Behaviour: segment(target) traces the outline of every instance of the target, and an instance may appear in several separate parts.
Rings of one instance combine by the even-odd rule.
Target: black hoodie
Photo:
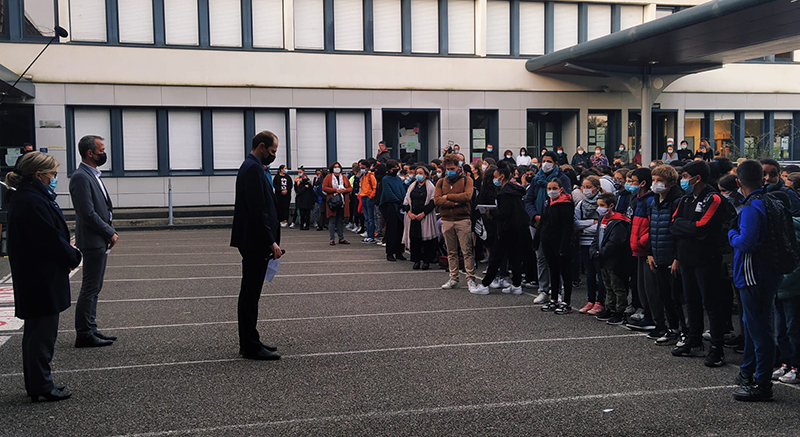
[[[497,208],[491,212],[491,218],[497,223],[498,236],[503,236],[511,234],[515,235],[521,230],[527,231],[528,216],[525,210],[522,198],[525,194],[525,189],[521,186],[513,182],[507,182],[500,190],[496,198]]]

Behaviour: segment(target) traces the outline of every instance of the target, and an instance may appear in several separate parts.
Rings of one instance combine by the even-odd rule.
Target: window
[[[701,139],[702,126],[705,116],[704,112],[685,112],[685,131],[683,139],[685,139],[689,144],[689,149],[695,150],[699,147]]]
[[[118,2],[119,38],[121,43],[139,43],[150,44],[154,43],[153,14],[153,4],[152,0],[125,0]]]
[[[353,163],[365,158],[366,146],[365,116],[364,112],[345,112],[341,111],[336,113],[337,160],[346,168]]]
[[[122,111],[122,130],[124,165],[125,171],[135,171],[158,170],[157,130],[156,113],[152,110],[126,110]]]
[[[211,46],[236,47],[242,47],[242,23],[241,4],[240,0],[213,0],[209,2],[209,12],[210,42]]]
[[[791,52],[787,52],[775,54],[775,61],[778,62],[793,62],[793,56],[794,52],[789,51]]]
[[[510,55],[510,2],[503,0],[496,1],[489,1],[487,5],[487,54],[494,55]]]
[[[439,29],[439,9],[437,0],[411,0],[412,53],[439,53],[439,41],[438,37]]]
[[[448,52],[452,54],[475,54],[475,5],[473,0],[448,0]]]
[[[168,112],[169,140],[169,148],[170,170],[198,170],[202,169],[202,129],[201,115],[200,111],[184,110],[173,110]]]
[[[238,169],[244,158],[245,145],[244,124],[244,117],[242,111],[229,111],[215,110],[212,115],[213,147],[214,170],[225,170]]]
[[[545,8],[544,3],[522,1],[520,5],[520,53],[523,55],[543,55],[545,52]]]
[[[363,51],[363,9],[362,0],[333,0],[334,4],[334,32],[335,50]]]
[[[725,146],[730,147],[732,143],[732,133],[734,129],[733,125],[735,116],[734,112],[714,112],[714,142],[713,146],[715,150],[722,151]]]
[[[283,4],[282,0],[252,0],[253,30],[253,43],[254,47],[267,48],[284,48],[283,8]]]
[[[111,147],[111,135],[110,112],[108,109],[75,109],[74,114],[75,150],[76,162],[76,166],[80,164],[81,159],[78,147],[79,141],[83,136],[90,135],[94,135],[99,136],[105,139],[106,153],[108,157],[107,163],[100,167],[100,170],[107,171],[112,170]]]
[[[644,8],[641,6],[620,6],[620,30],[622,30],[633,27],[639,25],[643,23],[643,14]]]
[[[294,7],[295,47],[301,49],[315,49],[320,50],[324,49],[324,13],[323,0],[294,0]]]
[[[790,144],[793,131],[797,131],[793,127],[793,114],[790,112],[776,112],[774,115],[774,133],[773,156],[778,159],[790,159],[791,157]]]
[[[566,3],[555,3],[554,8],[554,22],[553,49],[556,51],[578,44],[578,5]]]
[[[611,7],[608,5],[600,5],[588,4],[587,41],[592,40],[607,35],[611,33]]]
[[[326,118],[325,112],[319,111],[297,111],[297,140],[298,166],[313,167],[327,167],[329,163],[327,161],[327,141]]]
[[[675,7],[667,6],[661,7],[663,6],[658,6],[656,10],[656,19],[662,18],[666,16],[670,15],[677,11]]]
[[[71,39],[77,41],[106,42],[106,19],[105,0],[73,0],[69,2],[70,17]]]
[[[260,132],[266,130],[275,134],[278,138],[279,144],[276,155],[275,165],[288,164],[286,153],[288,139],[286,135],[286,111],[257,111],[255,114],[255,124],[256,132]]]
[[[373,0],[374,44],[374,50],[377,52],[402,52],[401,0]]]
[[[166,43],[172,45],[198,45],[199,35],[198,12],[198,4],[197,0],[164,0],[165,30]]]
[[[26,37],[35,37],[39,36],[50,37],[54,36],[55,20],[55,9],[53,0],[24,0],[25,21],[23,25]],[[0,33],[3,33],[3,25],[4,1],[0,1]]]

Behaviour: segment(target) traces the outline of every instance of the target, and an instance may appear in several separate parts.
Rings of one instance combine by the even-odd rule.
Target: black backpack
[[[721,198],[721,203],[719,209],[719,213],[722,217],[722,225],[719,233],[716,239],[723,255],[728,255],[733,253],[733,248],[730,244],[728,233],[737,219],[738,215],[735,208],[731,202],[715,191],[711,191],[705,196],[703,203],[704,205],[711,201],[711,197],[715,194]]]
[[[753,199],[762,199],[767,217],[767,235],[757,250],[755,256],[766,261],[772,268],[775,273],[782,274],[792,273],[800,263],[800,246],[795,235],[792,218],[788,208],[789,200],[785,193],[759,193],[750,197],[747,204],[751,203]]]

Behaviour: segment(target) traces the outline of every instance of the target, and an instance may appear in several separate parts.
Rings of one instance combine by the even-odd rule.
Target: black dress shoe
[[[41,402],[52,402],[59,401],[67,399],[71,397],[71,393],[65,389],[63,390],[59,390],[55,388],[49,392],[37,395],[30,396],[32,403]]]
[[[396,260],[396,258],[392,255],[387,255],[386,257],[387,261],[395,262]]]
[[[96,337],[102,340],[114,341],[118,340],[116,336],[112,336],[106,335],[97,331],[93,333]]]
[[[92,334],[87,335],[82,335],[77,337],[75,343],[75,348],[81,348],[100,347],[109,346],[113,344],[113,342],[108,340],[103,340]]]
[[[425,262],[423,262],[421,266],[421,270],[429,270],[430,267],[429,263]]]
[[[414,262],[413,266],[411,267],[415,270],[419,270],[421,268],[421,264],[420,261],[416,261],[418,262]]]
[[[262,347],[267,350],[273,352],[277,351],[279,349],[275,346],[269,345],[262,343],[261,342]]]
[[[242,353],[242,356],[247,359],[256,360],[263,360],[267,361],[272,360],[281,360],[281,355],[270,351],[264,348],[263,348],[258,351],[254,353]]]
[[[394,257],[398,260],[403,261],[408,260],[402,254],[398,254]]]

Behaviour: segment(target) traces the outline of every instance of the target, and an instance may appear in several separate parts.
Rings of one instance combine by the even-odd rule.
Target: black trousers
[[[569,305],[571,301],[572,288],[571,275],[572,257],[571,253],[560,254],[558,244],[548,244],[545,242],[541,242],[544,247],[544,252],[550,271],[551,293],[551,300],[557,301],[561,286],[563,280],[564,294],[564,302]]]
[[[51,392],[54,387],[51,372],[50,364],[53,358],[55,344],[58,332],[59,314],[25,319],[22,343],[24,376],[26,391],[29,397]]]
[[[725,332],[729,322],[724,321],[722,306],[723,302],[719,286],[721,269],[721,259],[711,260],[704,266],[689,266],[685,264],[680,265],[681,276],[687,305],[689,337],[692,345],[698,345],[702,343],[702,335],[704,328],[704,317],[703,313],[704,307],[709,320],[712,347],[723,347]]]
[[[95,249],[82,249],[83,255],[82,280],[81,289],[77,301],[75,309],[75,326],[78,336],[85,336],[97,331],[96,314],[98,297],[103,285],[103,281],[107,262],[106,248],[97,248]]]
[[[280,195],[277,196],[277,217],[279,222],[288,221],[290,214],[290,210],[291,196],[287,194],[286,196]]]
[[[681,278],[673,276],[671,272],[671,265],[659,265],[656,270],[656,285],[664,307],[667,325],[667,327],[674,330],[678,329],[682,332],[688,334],[687,326],[683,304],[683,288]]]
[[[493,282],[504,260],[507,259],[512,276],[512,284],[518,288],[521,284],[521,277],[523,265],[523,254],[522,239],[518,232],[509,232],[502,235],[499,235],[491,249],[490,261],[487,270],[487,272],[482,281],[483,285],[488,286]]]
[[[263,254],[258,254],[245,252],[240,249],[242,257],[242,278],[238,304],[238,326],[240,345],[240,350],[246,353],[257,353],[262,347],[257,329],[258,307],[268,263]]]
[[[436,239],[428,240],[424,240],[420,237],[410,237],[410,245],[411,261],[415,262],[419,261],[431,264],[436,261],[436,251],[438,240]]]
[[[299,209],[300,221],[301,230],[302,229],[307,229],[309,228],[310,220],[311,209]]]
[[[386,228],[384,240],[386,244],[386,255],[402,255],[404,250],[402,246],[403,220],[402,220],[396,204],[392,203],[387,203],[380,207],[382,215],[386,221]]]

